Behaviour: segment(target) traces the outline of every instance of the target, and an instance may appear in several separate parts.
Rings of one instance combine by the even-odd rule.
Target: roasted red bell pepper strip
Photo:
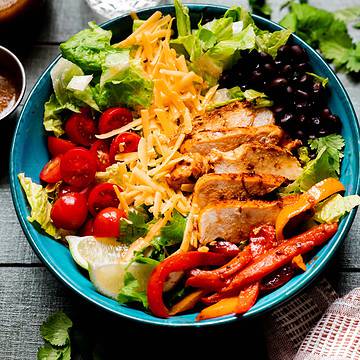
[[[196,267],[212,265],[216,266],[223,265],[227,258],[226,256],[209,252],[204,252],[192,251],[190,252],[176,254],[169,257],[156,266],[151,275],[148,283],[147,292],[149,307],[152,313],[156,316],[166,318],[169,316],[169,311],[164,304],[162,296],[164,284],[169,274],[173,272],[190,270]]]
[[[289,264],[279,269],[262,279],[260,286],[260,290],[266,292],[268,292],[278,288],[290,280],[293,276],[295,272],[292,264]]]
[[[250,246],[252,253],[253,257],[255,258],[264,253],[268,250],[276,246],[277,244],[275,233],[275,229],[273,225],[262,225],[255,228],[250,232],[249,238]]]
[[[220,241],[213,241],[215,242],[208,245],[210,251],[213,252],[221,254],[227,255],[230,257],[235,257],[240,251],[239,247],[235,244],[228,241],[218,240]]]
[[[315,247],[321,245],[336,233],[338,226],[337,222],[333,224],[322,224],[311,229],[302,234],[285,241],[276,247],[270,250],[256,259],[248,266],[237,274],[220,292],[224,294],[231,293],[235,291],[258,281],[291,261],[296,255],[307,253]]]
[[[199,321],[212,318],[233,314],[242,314],[248,311],[255,303],[257,299],[259,292],[259,284],[257,283],[249,286],[240,292],[241,293],[237,296],[223,299],[216,303],[202,310],[195,319]]]
[[[195,269],[191,271],[191,276],[186,282],[186,286],[191,286],[200,288],[211,289],[215,290],[219,289],[225,285],[225,281],[233,275],[245,267],[252,259],[252,254],[251,250],[249,246],[247,246],[235,257],[229,262],[223,266],[217,269],[208,271],[203,270]]]

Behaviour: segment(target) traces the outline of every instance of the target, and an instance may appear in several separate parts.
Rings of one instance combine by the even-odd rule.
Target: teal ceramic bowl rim
[[[135,309],[115,303],[110,303],[108,298],[99,294],[90,296],[85,289],[81,289],[71,278],[62,271],[60,266],[46,257],[32,237],[32,233],[37,232],[27,220],[27,211],[21,203],[20,199],[23,195],[19,186],[15,168],[16,152],[16,143],[20,133],[22,120],[25,110],[29,105],[33,95],[40,82],[47,76],[51,68],[59,60],[59,55],[44,71],[30,92],[20,115],[13,139],[10,156],[10,187],[17,215],[22,228],[31,246],[39,258],[58,279],[81,296],[100,307],[114,314],[145,323],[156,325],[183,327],[193,326],[197,327],[228,323],[237,320],[250,318],[264,313],[290,299],[312,282],[320,273],[341,244],[350,228],[356,213],[355,208],[342,220],[337,233],[333,238],[326,254],[322,254],[317,263],[300,276],[296,282],[288,289],[283,287],[277,290],[277,296],[266,302],[261,306],[256,305],[249,311],[241,317],[227,316],[200,322],[196,322],[192,319],[184,319],[184,321],[173,321],[176,317],[168,319],[157,318]],[[356,142],[354,143],[357,150],[352,165],[355,175],[351,185],[355,194],[359,193],[360,186],[359,169],[359,149],[360,145],[359,126],[353,106],[348,95],[341,82],[328,65],[316,51],[295,35],[292,35],[296,42],[306,49],[332,76],[333,85],[341,94],[341,100],[345,102],[350,125]],[[206,4],[186,4],[191,10],[199,11],[205,8],[215,11],[225,11],[229,7]],[[272,21],[253,15],[255,20],[265,26],[279,29],[283,28]],[[159,10],[173,10],[173,5],[164,5],[142,10],[138,14]],[[112,24],[127,16],[125,15],[105,22],[100,26],[107,28]]]

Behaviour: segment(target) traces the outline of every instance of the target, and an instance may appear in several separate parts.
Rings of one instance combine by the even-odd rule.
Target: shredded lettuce
[[[321,223],[331,223],[339,221],[341,217],[342,217],[352,210],[355,207],[360,205],[360,195],[352,195],[344,197],[339,194],[336,194],[317,205],[315,209],[314,220]]]
[[[344,146],[344,140],[341,135],[334,134],[312,140],[309,140],[309,145],[312,150],[315,150],[317,155],[315,159],[308,161],[303,170],[302,174],[292,183],[286,187],[280,190],[280,195],[285,195],[293,193],[298,193],[306,191],[312,186],[323,179],[330,177],[338,178],[340,171],[340,163],[342,156],[343,158],[342,150]]]
[[[38,223],[45,232],[56,239],[60,238],[59,231],[53,224],[50,219],[51,205],[48,199],[48,195],[44,188],[40,185],[33,182],[29,177],[25,177],[24,173],[18,174],[18,178],[27,198],[29,204],[31,208],[31,213],[28,219],[30,222],[34,222]]]

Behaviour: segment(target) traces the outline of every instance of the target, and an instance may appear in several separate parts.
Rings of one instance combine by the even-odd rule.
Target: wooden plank
[[[258,320],[244,323],[238,322],[229,326],[224,326],[216,332],[213,328],[191,329],[179,329],[155,327],[117,317],[97,308],[84,300],[77,297],[62,285],[44,268],[0,268],[0,288],[1,292],[0,305],[1,338],[5,340],[0,348],[0,359],[5,360],[20,359],[34,359],[38,347],[43,344],[39,332],[39,326],[50,314],[62,308],[72,319],[76,327],[80,327],[82,332],[90,339],[90,343],[102,343],[104,348],[113,353],[121,352],[119,341],[129,349],[136,349],[136,357],[139,357],[142,350],[148,354],[154,352],[157,347],[161,345],[161,354],[168,354],[173,351],[174,341],[181,341],[181,345],[176,347],[176,351],[188,353],[190,344],[198,344],[201,351],[205,357],[213,352],[218,347],[234,345],[235,340],[237,349],[247,344],[254,349],[253,358],[261,359],[264,355],[261,344],[261,327]],[[211,345],[211,340],[219,342],[220,330],[222,341],[217,346]],[[162,355],[157,352],[157,357]]]

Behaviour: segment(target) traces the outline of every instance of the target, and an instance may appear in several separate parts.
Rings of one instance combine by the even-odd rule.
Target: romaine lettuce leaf
[[[90,85],[86,86],[84,90],[74,90],[67,87],[74,77],[85,76],[81,68],[75,64],[61,57],[60,59],[51,71],[51,77],[56,98],[59,104],[74,112],[79,112],[79,108],[82,106],[87,105],[98,111],[100,111],[93,97],[93,95]]]
[[[339,221],[341,217],[345,215],[349,212],[355,207],[360,205],[360,195],[352,195],[344,197],[339,194],[336,194],[317,205],[315,208],[314,220],[321,223],[331,223]]]
[[[50,219],[51,205],[48,199],[47,193],[44,188],[40,185],[33,182],[29,177],[25,177],[24,173],[18,174],[18,178],[27,198],[29,204],[31,208],[31,213],[28,219],[30,222],[34,222],[38,223],[45,232],[56,239],[60,238],[59,231],[53,224]]]
[[[89,29],[82,30],[60,45],[60,49],[63,57],[81,67],[82,70],[86,72],[92,72],[101,71],[103,61],[109,51],[113,52],[117,50],[110,46],[110,42],[113,32],[104,30],[93,22],[89,22]]]
[[[151,102],[153,91],[153,85],[152,80],[148,79],[142,68],[140,61],[130,58],[128,49],[123,51],[107,55],[103,65],[103,71],[100,79],[100,83],[96,85],[93,92],[96,102],[101,109],[105,109],[114,106],[124,105],[132,108],[143,107],[148,107]]]
[[[260,31],[257,35],[256,39],[257,49],[270,55],[274,58],[276,57],[278,49],[287,42],[288,39],[291,34],[291,30],[283,30],[271,32],[267,31]]]
[[[342,149],[344,145],[344,141],[341,135],[334,134],[324,137],[308,141],[311,149],[316,150],[317,155],[315,159],[309,161],[305,166],[301,175],[292,183],[280,191],[281,196],[293,193],[297,193],[306,191],[313,185],[326,178],[331,177],[338,178],[340,171],[340,161],[343,156]]]
[[[180,36],[186,36],[190,34],[191,34],[191,26],[190,22],[189,9],[182,4],[179,0],[174,0],[175,11],[176,15],[176,19],[178,34]]]
[[[54,94],[52,94],[49,100],[45,103],[44,108],[44,113],[43,124],[46,131],[53,132],[55,136],[59,137],[64,134],[62,114],[66,107],[59,104]]]
[[[237,86],[230,89],[222,88],[216,91],[211,103],[206,110],[209,110],[223,106],[235,101],[242,100],[246,100],[252,103],[253,106],[257,108],[264,107],[269,107],[273,105],[273,102],[269,99],[265,93],[259,92],[255,90],[250,89],[243,91]]]

